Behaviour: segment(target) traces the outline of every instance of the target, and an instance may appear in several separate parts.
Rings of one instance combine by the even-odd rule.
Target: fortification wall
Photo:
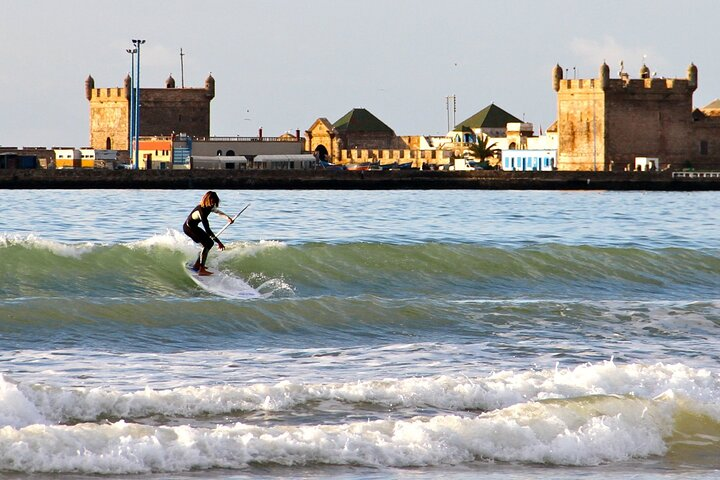
[[[175,132],[181,132],[196,137],[210,137],[210,100],[205,89],[183,89],[165,88],[163,89],[140,89],[140,96],[141,109],[140,118],[140,127],[141,135],[147,136],[162,135],[169,135]]]
[[[598,79],[580,79],[566,80],[562,78],[562,69],[557,65],[553,71],[553,88],[557,91],[558,110],[558,167],[563,170],[621,170],[634,167],[635,157],[658,157],[662,168],[680,168],[693,154],[695,138],[692,116],[692,95],[697,86],[697,68],[692,64],[688,69],[688,77],[684,79],[651,78],[648,67],[643,66],[640,79],[631,79],[624,73],[621,78],[610,79],[608,65],[602,64]]]
[[[692,135],[690,150],[688,157],[677,167],[691,167],[697,170],[720,170],[720,117],[706,117],[700,119],[692,124],[693,135]]]
[[[90,91],[90,146],[95,149],[111,149],[124,150],[128,149],[129,109],[129,103],[123,88],[95,88]]]
[[[558,94],[558,168],[564,170],[608,170],[605,160],[605,95],[598,80],[592,79],[586,80],[562,80]]]
[[[182,132],[193,136],[208,137],[210,133],[210,103],[215,93],[215,81],[210,75],[206,81],[205,88],[173,88],[174,82],[169,79],[168,88],[140,88],[140,136],[159,136]],[[127,150],[129,141],[130,78],[126,77],[124,88],[94,88],[94,80],[90,75],[86,81],[86,96],[90,104],[90,146],[96,149],[108,149]]]
[[[663,79],[646,79],[632,82],[628,89],[609,89],[606,93],[606,160],[619,168],[633,167],[635,157],[656,157],[660,159],[661,169],[670,166],[674,168],[687,159],[691,150],[692,106],[692,91],[687,88],[687,81],[677,80],[671,83],[669,89]]]
[[[392,133],[374,132],[354,132],[346,134],[339,134],[339,149],[346,149],[359,148],[364,149],[390,149],[399,147],[402,141]]]

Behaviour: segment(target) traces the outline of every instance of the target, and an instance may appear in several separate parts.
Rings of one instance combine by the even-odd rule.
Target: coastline
[[[531,172],[475,171],[452,172],[409,170],[385,171],[338,171],[324,170],[302,171],[240,170],[80,170],[76,169],[54,170],[0,170],[0,189],[208,189],[346,189],[369,190],[402,189],[496,189],[519,190],[629,190],[696,191],[720,190],[720,178],[673,178],[671,172],[603,172],[577,171]]]

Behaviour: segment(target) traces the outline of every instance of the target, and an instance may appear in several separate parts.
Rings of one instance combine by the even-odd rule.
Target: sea
[[[715,192],[411,190],[364,191],[310,190],[218,190],[222,210],[231,215],[251,205],[222,235],[226,250],[212,249],[207,268],[234,279],[245,294],[229,298],[193,282],[183,264],[196,256],[199,248],[181,232],[183,221],[205,192],[200,190],[0,190],[0,243],[0,477],[10,479],[257,479],[529,479],[720,479],[720,196]],[[226,220],[213,214],[210,226],[218,232]]]

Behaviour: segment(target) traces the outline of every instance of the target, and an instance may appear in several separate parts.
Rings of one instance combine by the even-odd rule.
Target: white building
[[[551,171],[557,169],[557,150],[525,150],[509,149],[507,150],[502,150],[502,157],[501,168],[505,171]]]

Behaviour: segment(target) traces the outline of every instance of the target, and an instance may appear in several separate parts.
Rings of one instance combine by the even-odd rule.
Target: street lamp
[[[128,150],[131,163],[133,159],[134,121],[134,90],[135,70],[135,66],[134,62],[135,58],[136,48],[126,49],[127,53],[131,54],[131,83],[130,88],[129,111],[128,118],[129,122],[128,129]]]
[[[135,48],[137,54],[136,75],[135,83],[134,108],[135,112],[134,117],[135,123],[134,127],[135,147],[134,156],[135,154],[134,163],[134,168],[139,170],[139,144],[140,122],[139,98],[140,96],[140,53],[141,45],[145,43],[145,40],[137,39],[132,39],[132,42]]]

